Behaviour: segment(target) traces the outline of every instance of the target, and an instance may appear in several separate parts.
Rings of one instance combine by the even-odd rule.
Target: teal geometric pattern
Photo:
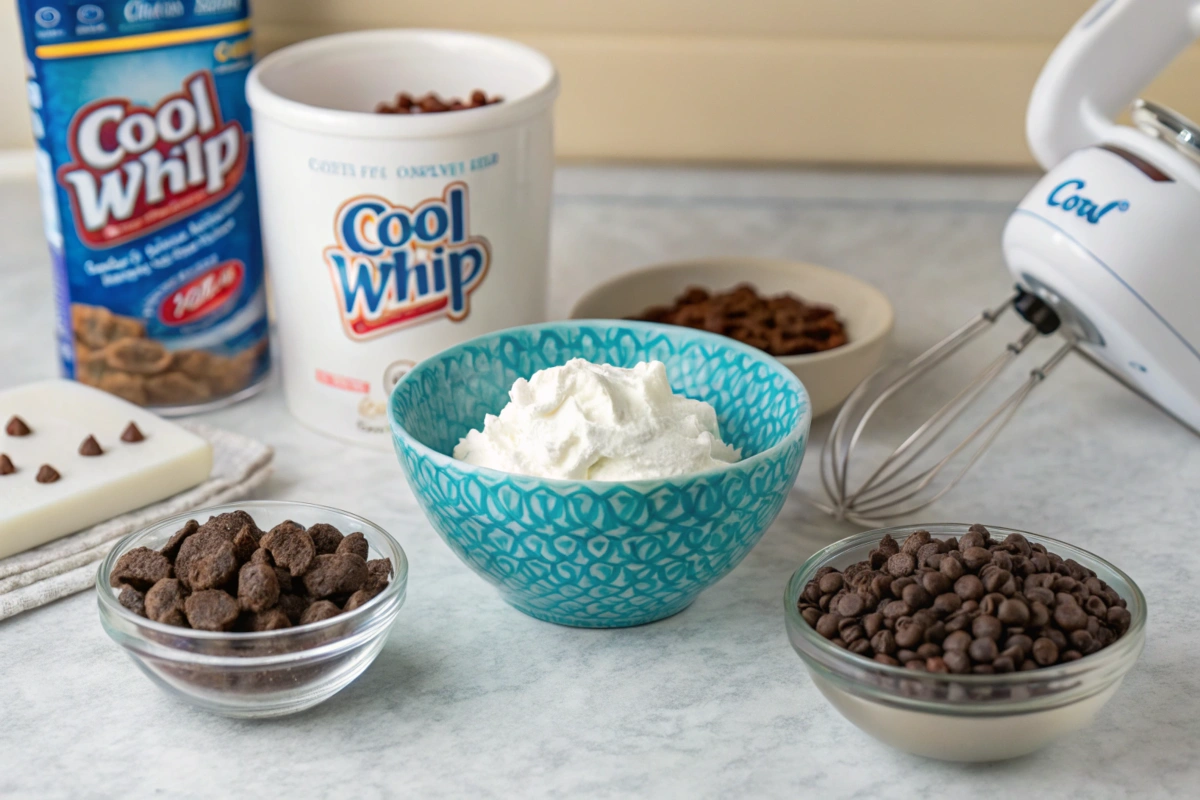
[[[534,618],[580,627],[617,627],[647,623],[679,612],[742,560],[778,514],[798,472],[807,441],[811,415],[806,392],[795,376],[774,358],[724,337],[680,327],[621,321],[571,321],[504,330],[456,346],[419,364],[398,383],[389,401],[393,441],[407,479],[432,525],[461,560],[497,587],[506,601]],[[555,480],[504,473],[459,462],[450,456],[458,440],[508,403],[508,390],[516,379],[575,358],[626,367],[648,360],[663,360],[674,391],[714,405],[723,439],[743,450],[742,462],[701,473],[673,478],[619,483]]]

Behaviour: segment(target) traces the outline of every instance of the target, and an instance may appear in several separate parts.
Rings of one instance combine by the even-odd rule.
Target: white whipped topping
[[[629,369],[574,359],[562,366],[540,370],[528,380],[518,379],[509,392],[511,400],[498,416],[487,414],[482,431],[472,429],[454,449],[453,456],[468,463],[507,472],[557,479],[616,481],[660,478],[698,472],[738,461],[741,451],[721,441],[714,409],[710,404],[673,394],[662,361],[644,362]]]

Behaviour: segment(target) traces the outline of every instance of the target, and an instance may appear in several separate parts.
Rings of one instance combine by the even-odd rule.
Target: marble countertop
[[[1028,758],[981,767],[936,763],[890,750],[843,721],[815,689],[784,635],[781,597],[787,577],[813,550],[855,531],[820,515],[802,497],[818,491],[817,454],[830,420],[818,420],[797,488],[768,534],[742,564],[683,613],[656,624],[628,630],[575,630],[535,621],[510,608],[451,554],[419,512],[392,455],[352,448],[310,432],[288,416],[276,380],[259,398],[203,416],[204,421],[265,439],[278,449],[277,471],[257,496],[304,500],[351,509],[392,531],[412,559],[408,600],[381,656],[362,677],[332,700],[298,716],[259,722],[231,721],[191,710],[160,693],[103,633],[90,592],[0,622],[0,796],[396,796],[881,797],[1054,794],[1082,798],[1184,794],[1200,775],[1200,609],[1195,599],[1200,563],[1192,528],[1200,519],[1200,442],[1092,367],[1072,358],[1038,391],[966,482],[917,521],[977,521],[1031,530],[1071,541],[1118,563],[1142,586],[1151,607],[1146,649],[1139,663],[1093,726]],[[554,214],[549,314],[561,318],[581,292],[616,273],[665,259],[720,254],[785,256],[825,264],[871,280],[893,299],[898,313],[892,354],[915,354],[975,312],[1002,299],[1009,286],[997,243],[1007,214],[1034,179],[1030,176],[603,168],[560,169]],[[33,183],[0,183],[0,388],[54,375],[50,273]],[[967,375],[978,357],[949,365],[947,381]],[[899,420],[917,414],[919,396],[899,407]]]

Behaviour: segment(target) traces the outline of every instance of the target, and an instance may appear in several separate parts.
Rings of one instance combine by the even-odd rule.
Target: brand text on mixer
[[[471,235],[468,216],[469,192],[467,185],[458,181],[448,184],[440,197],[426,199],[412,208],[396,206],[384,198],[371,195],[354,197],[343,204],[335,215],[334,228],[337,244],[326,248],[323,254],[331,276],[344,329],[352,340],[371,338],[399,328],[446,317],[459,322],[470,313],[470,296],[486,276],[492,253],[487,238]]]
[[[1084,179],[1074,178],[1062,182],[1053,189],[1047,198],[1047,205],[1060,208],[1066,212],[1071,212],[1093,225],[1098,224],[1105,215],[1112,211],[1125,212],[1131,207],[1127,200],[1112,201],[1102,206],[1079,193],[1087,187]]]

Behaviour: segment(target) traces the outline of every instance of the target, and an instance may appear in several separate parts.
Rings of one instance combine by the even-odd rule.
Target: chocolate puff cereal
[[[436,92],[429,92],[419,97],[415,97],[407,92],[400,92],[392,102],[383,101],[376,105],[375,113],[384,114],[413,114],[438,113],[467,110],[501,102],[502,98],[498,96],[489,96],[482,90],[475,89],[466,102],[456,97],[443,100]]]
[[[360,531],[344,535],[333,526],[321,523],[308,528],[287,519],[264,533],[249,514],[239,510],[210,517],[204,524],[189,519],[158,551],[138,546],[120,557],[110,575],[110,585],[120,590],[118,602],[133,613],[161,623],[210,631],[256,632],[274,630],[321,621],[358,608],[382,592],[390,582],[394,571],[390,558],[367,560],[368,542]]]
[[[776,356],[799,355],[826,351],[846,344],[848,340],[844,326],[832,308],[808,303],[788,293],[768,297],[759,295],[753,286],[742,284],[728,291],[715,293],[696,287],[689,288],[669,306],[654,306],[629,319],[671,324],[703,330],[724,335]]]
[[[1039,669],[1077,660],[1111,645],[1127,632],[1132,620],[1125,599],[1085,567],[1015,533],[996,541],[983,525],[972,525],[961,538],[937,538],[920,529],[899,542],[886,534],[867,559],[841,570],[824,566],[806,586],[797,604],[802,616],[821,636],[857,655],[884,664],[930,673],[993,674]]]

